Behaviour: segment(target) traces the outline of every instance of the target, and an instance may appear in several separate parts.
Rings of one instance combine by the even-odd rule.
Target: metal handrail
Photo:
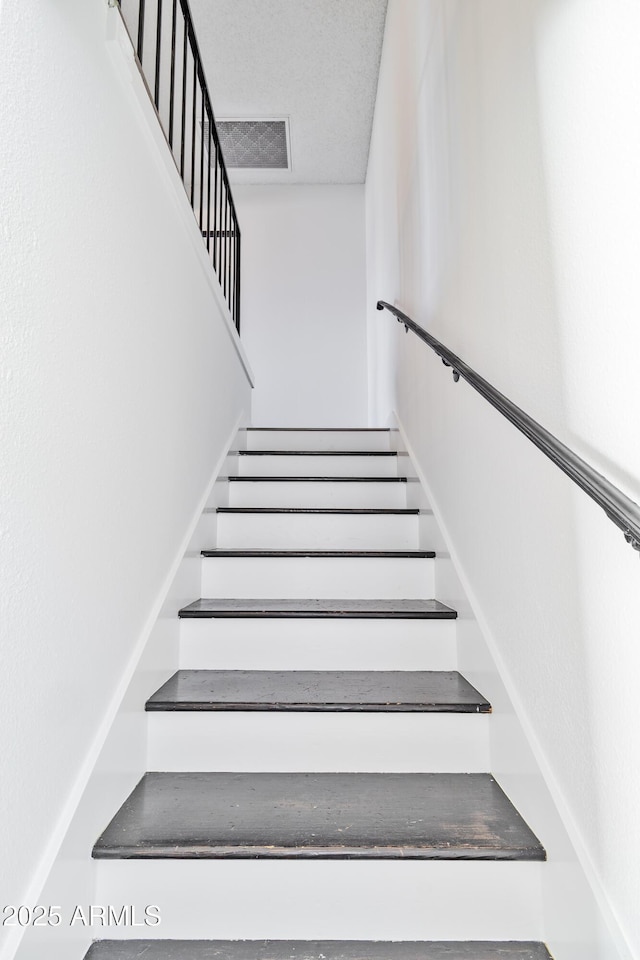
[[[611,521],[623,532],[626,540],[635,550],[640,551],[640,507],[577,454],[506,397],[450,350],[395,306],[381,300],[377,304],[377,310],[389,310],[405,327],[405,331],[411,330],[439,356],[444,364],[452,369],[453,377],[456,382],[461,378],[467,382],[536,446],[602,508]]]
[[[119,10],[135,51],[135,58],[178,170],[228,307],[238,332],[240,328],[240,230],[191,14],[187,0],[110,0]]]

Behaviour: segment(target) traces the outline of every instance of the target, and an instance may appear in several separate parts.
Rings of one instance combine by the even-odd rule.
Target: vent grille
[[[232,168],[259,169],[289,169],[288,128],[287,120],[218,120],[216,124],[226,166]],[[205,136],[208,140],[206,126],[205,122]]]

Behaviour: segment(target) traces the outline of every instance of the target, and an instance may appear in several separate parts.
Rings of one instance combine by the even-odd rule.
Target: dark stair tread
[[[550,960],[550,955],[544,943],[532,941],[431,941],[422,942],[344,941],[325,941],[265,940],[261,941],[183,940],[102,940],[94,943],[86,956],[86,960]]]
[[[318,427],[314,428],[304,427],[247,427],[241,429],[245,432],[282,432],[311,433],[321,432],[332,433],[392,433],[391,428],[341,427],[343,428],[331,427]]]
[[[329,476],[242,476],[236,475],[223,478],[231,482],[316,482],[343,483],[407,483],[407,477],[389,477]]]
[[[434,599],[248,599],[213,599],[201,598],[179,610],[179,618],[344,618],[375,619],[381,618],[398,619],[456,619],[457,612]]]
[[[146,711],[288,711],[311,712],[409,712],[488,713],[491,709],[489,702],[457,671],[297,671],[197,670],[178,670],[147,702]]]
[[[398,451],[333,450],[297,450],[242,450],[230,451],[230,454],[236,454],[242,456],[332,456],[344,457],[346,456],[357,457],[398,457]]]
[[[278,558],[349,558],[432,559],[436,556],[435,551],[407,550],[325,550],[303,549],[253,549],[231,548],[213,548],[201,551],[202,557],[234,557],[241,558],[245,557]]]
[[[217,507],[216,513],[233,514],[309,514],[334,515],[404,515],[417,516],[421,512],[416,508],[304,508],[298,507],[294,508],[274,507]]]
[[[93,857],[99,859],[332,859],[545,860],[543,847],[490,774],[451,773],[170,773],[152,772],[145,775],[94,846]]]

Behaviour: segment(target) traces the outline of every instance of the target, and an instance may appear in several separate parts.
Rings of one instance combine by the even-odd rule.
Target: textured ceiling
[[[289,118],[292,170],[229,170],[232,183],[361,183],[365,178],[387,0],[189,0],[215,113],[218,118]]]

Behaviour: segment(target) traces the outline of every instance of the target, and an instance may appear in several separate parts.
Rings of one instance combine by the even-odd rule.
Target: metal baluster
[[[215,151],[214,174],[214,212],[213,235],[213,268],[217,272],[218,257],[217,244],[218,219],[217,212],[218,182],[218,171],[219,163],[217,138],[214,142]],[[211,113],[210,122],[213,126],[213,116]]]
[[[180,170],[181,176],[184,184],[185,150],[186,124],[186,99],[187,77],[187,28],[186,21],[183,20],[183,56],[182,101],[181,128],[181,141]]]
[[[235,322],[237,287],[236,283],[237,267],[237,221],[234,211],[233,218],[233,267],[232,280],[233,302],[233,308],[232,315]]]
[[[197,64],[195,51],[191,43],[194,63],[193,64],[192,106],[192,115],[191,120],[192,126],[191,149],[191,186],[190,193],[191,205],[195,212],[194,204],[195,188],[195,147],[196,125],[196,109],[197,87]]]
[[[227,218],[228,206],[228,185],[225,177],[225,192],[224,215],[224,261],[222,282],[223,292],[226,300],[227,292],[227,270],[228,248]]]
[[[235,236],[233,210],[231,207],[230,212],[230,239],[229,274],[229,294],[228,298],[229,302],[229,308],[232,318],[234,314],[234,286],[232,280],[234,275],[235,263]]]
[[[227,225],[227,274],[225,278],[225,283],[224,288],[227,295],[227,301],[229,304],[229,308],[231,308],[231,206],[229,202],[229,191],[227,191],[227,215],[225,218],[225,222]]]
[[[237,248],[236,267],[236,311],[235,322],[237,331],[240,332],[240,308],[241,286],[241,236],[239,226],[237,226],[237,233],[236,244]]]
[[[201,140],[200,163],[200,187],[199,220],[200,231],[202,231],[203,219],[204,178],[204,147],[205,125],[205,113],[204,84],[201,78],[200,90],[201,100]]]
[[[173,0],[172,11],[171,55],[170,88],[169,121],[169,125],[168,138],[170,147],[173,149],[174,106],[175,86],[175,67],[176,45],[177,0]]]
[[[162,39],[162,18],[163,0],[157,0],[156,46],[155,69],[154,102],[157,109],[159,108],[160,80],[161,41]]]
[[[210,238],[211,240],[210,229],[211,195],[211,142],[212,144],[211,132],[212,124],[210,111],[208,111],[208,123],[207,127],[208,145],[207,153],[208,157],[207,182],[207,250],[210,254],[211,250]]]
[[[137,49],[137,56],[140,63],[142,65],[145,16],[145,0],[139,0],[138,32]]]
[[[219,239],[217,272],[220,285],[222,282],[223,239],[222,236],[222,200],[224,184],[223,168],[222,164],[223,162],[221,149],[218,144],[218,161],[220,165],[220,180],[218,206],[218,231]]]

